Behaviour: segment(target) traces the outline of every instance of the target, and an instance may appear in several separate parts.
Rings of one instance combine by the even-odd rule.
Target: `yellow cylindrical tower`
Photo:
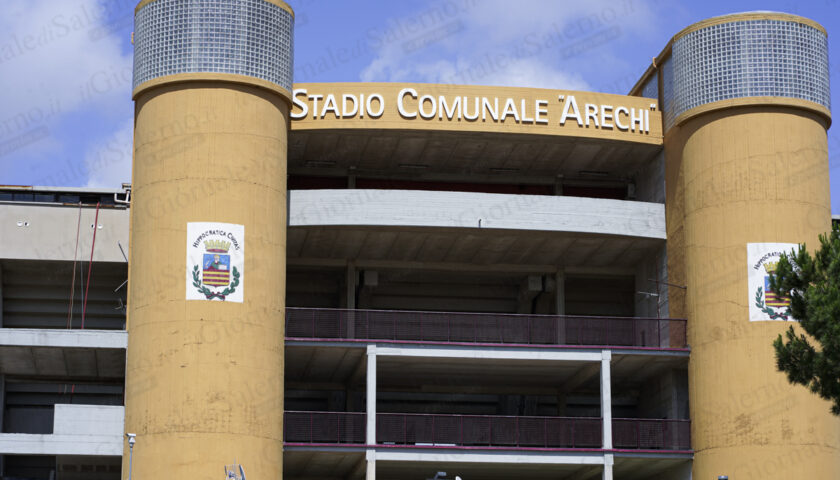
[[[669,126],[666,137],[667,200],[671,280],[686,286],[685,297],[672,303],[688,318],[691,351],[689,377],[695,479],[714,479],[726,474],[731,480],[834,479],[840,471],[840,421],[829,413],[830,404],[800,386],[792,386],[776,368],[772,341],[789,327],[790,322],[751,317],[750,306],[766,301],[748,288],[748,244],[807,243],[811,249],[818,244],[818,235],[831,229],[826,130],[830,124],[826,33],[817,23],[793,15],[759,12],[714,18],[686,28],[673,39],[671,64],[665,67],[663,80],[674,84],[667,102]]]
[[[135,126],[132,189],[125,432],[136,434],[132,463],[132,478],[223,479],[225,465],[240,464],[250,478],[282,478],[282,448],[286,218],[286,156],[292,68],[293,11],[280,0],[143,0],[135,11],[135,70],[134,74]],[[129,449],[126,444],[123,477],[128,479]]]

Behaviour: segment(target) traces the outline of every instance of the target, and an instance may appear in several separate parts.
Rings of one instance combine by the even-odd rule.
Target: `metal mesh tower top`
[[[294,21],[293,14],[278,4],[264,0],[156,0],[139,6],[135,16],[135,45],[133,89],[153,79],[171,75],[195,73],[217,73],[241,75],[260,79],[292,91]]]

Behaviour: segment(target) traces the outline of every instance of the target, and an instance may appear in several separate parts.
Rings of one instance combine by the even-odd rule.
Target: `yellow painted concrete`
[[[685,28],[676,34],[673,38],[675,40],[692,32],[700,30],[711,26],[742,21],[773,20],[800,23],[816,29],[826,34],[825,28],[819,23],[807,18],[792,14],[780,12],[758,11],[753,12],[745,12],[719,16],[703,20],[695,23]]]
[[[666,140],[666,216],[668,224],[669,273],[671,282],[688,286],[687,290],[671,289],[671,315],[688,317],[688,341],[692,349],[689,372],[694,478],[711,479],[727,474],[732,479],[786,480],[792,478],[835,479],[840,471],[840,420],[829,414],[830,405],[800,386],[791,386],[776,369],[772,340],[787,329],[789,322],[749,322],[746,243],[758,242],[806,242],[812,249],[817,243],[817,236],[830,228],[826,118],[810,109],[764,104],[710,110],[694,115],[669,131]]]
[[[291,92],[280,86],[272,82],[257,78],[238,74],[202,72],[200,73],[185,73],[169,75],[154,78],[139,85],[135,88],[132,94],[132,98],[136,100],[138,96],[147,90],[159,87],[166,84],[176,84],[200,82],[223,82],[235,84],[255,86],[262,88],[281,95],[287,98],[291,101]]]
[[[287,11],[294,17],[294,12],[292,8],[288,4],[282,0],[264,0],[280,7]],[[135,13],[144,6],[157,0],[141,0],[135,8]]]
[[[714,111],[742,107],[768,106],[783,107],[790,107],[797,110],[804,110],[813,112],[821,116],[826,125],[826,129],[831,125],[831,113],[829,109],[822,105],[811,101],[788,97],[766,96],[755,96],[753,97],[745,97],[722,100],[701,105],[686,111],[679,115],[673,122],[677,125],[683,124],[691,118]]]
[[[136,98],[129,290],[128,328],[129,340],[126,376],[126,432],[137,433],[132,478],[213,479],[223,476],[223,466],[236,460],[244,466],[249,478],[277,479],[282,477],[282,442],[286,220],[287,99],[263,88],[228,82],[198,81],[163,85],[142,91]],[[245,225],[244,303],[185,300],[187,222],[214,221]],[[128,478],[126,460],[123,478]]]
[[[477,86],[467,85],[381,83],[299,83],[294,85],[294,90],[305,89],[309,95],[334,95],[340,106],[343,94],[364,95],[366,99],[375,93],[382,95],[386,104],[384,112],[380,118],[367,117],[339,118],[328,112],[325,118],[314,118],[311,106],[307,117],[292,121],[292,130],[374,130],[378,129],[428,131],[511,133],[561,136],[597,139],[658,145],[662,145],[662,120],[657,101],[653,99],[600,93],[529,88]],[[443,118],[424,119],[419,116],[410,119],[402,117],[399,113],[397,105],[398,94],[404,88],[414,88],[420,96],[427,94],[436,97],[442,96],[451,102],[457,97],[468,97],[472,114],[474,97],[499,98],[499,113],[501,114],[506,98],[512,98],[518,110],[524,99],[529,116],[533,116],[535,100],[547,100],[547,124],[516,122],[510,117],[502,121],[495,122],[490,119],[471,121]],[[558,99],[558,95],[574,95],[582,116],[586,104],[620,106],[650,111],[650,131],[646,133],[623,131],[616,128],[596,128],[592,125],[580,127],[574,119],[567,119],[565,125],[559,125],[564,106]],[[406,98],[412,110],[416,110],[420,99]],[[325,100],[320,99],[319,106],[320,111]],[[302,101],[306,98],[301,95],[298,99]],[[655,109],[650,108],[651,104],[657,105]]]

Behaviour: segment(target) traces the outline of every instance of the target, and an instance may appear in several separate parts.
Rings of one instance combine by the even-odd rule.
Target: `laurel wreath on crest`
[[[240,279],[240,274],[235,265],[232,270],[232,275],[233,279],[229,285],[221,292],[214,292],[202,284],[200,278],[200,271],[198,265],[194,265],[192,274],[194,287],[196,287],[198,292],[205,295],[206,299],[210,300],[214,298],[219,298],[224,301],[225,297],[235,292],[236,287],[239,285]]]
[[[755,302],[755,306],[760,309],[764,313],[770,316],[771,320],[781,319],[786,321],[788,320],[788,316],[786,312],[781,313],[777,313],[772,307],[766,306],[763,299],[764,295],[763,288],[759,286],[756,293]]]

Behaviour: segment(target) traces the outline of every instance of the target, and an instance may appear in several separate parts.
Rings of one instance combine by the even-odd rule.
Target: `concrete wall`
[[[81,208],[81,221],[79,221],[80,208],[76,206],[0,203],[0,226],[3,232],[3,247],[0,251],[0,259],[69,260],[77,259],[86,261],[90,259],[94,220],[96,216],[96,207],[85,206]],[[125,262],[125,258],[121,252],[118,243],[128,255],[128,227],[129,215],[127,209],[110,207],[99,209],[96,237],[93,260],[103,262]],[[79,231],[77,247],[76,240]]]
[[[55,405],[54,434],[0,434],[0,453],[20,455],[89,455],[122,456],[124,407],[120,406],[66,405]]]
[[[689,419],[688,390],[688,376],[686,370],[669,370],[654,377],[642,386],[639,396],[637,416],[641,418]]]

